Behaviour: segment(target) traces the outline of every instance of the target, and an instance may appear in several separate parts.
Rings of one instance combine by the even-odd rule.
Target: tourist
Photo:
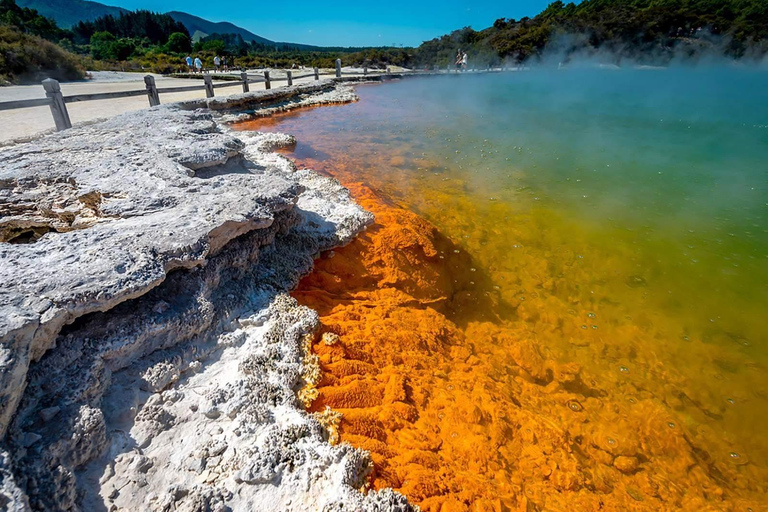
[[[202,73],[202,62],[200,58],[199,57],[195,57],[194,61],[194,65],[196,69],[196,72]]]
[[[188,55],[185,59],[189,73],[192,73],[193,71],[193,61],[192,57]]]
[[[221,61],[223,69],[225,72],[228,71],[228,67],[227,60],[226,56],[223,56]]]
[[[221,60],[219,56],[217,55],[216,55],[213,60],[216,71],[218,71],[220,70]]]
[[[460,48],[457,53],[455,61],[455,65],[457,72],[460,70],[462,62],[462,52]]]
[[[464,52],[461,61],[461,66],[463,71],[466,71],[467,67],[468,60],[468,56],[466,52]]]

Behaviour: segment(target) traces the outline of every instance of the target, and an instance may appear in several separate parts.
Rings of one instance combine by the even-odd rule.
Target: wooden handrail
[[[134,90],[132,91],[118,91],[103,93],[83,94],[68,96],[64,96],[64,103],[70,103],[84,101],[89,101],[111,99],[127,97],[139,96],[147,94],[147,90]]]
[[[5,110],[43,106],[49,106],[52,101],[50,98],[34,98],[36,99],[16,100],[10,101],[0,102],[0,111]]]
[[[214,89],[221,88],[237,86],[242,86],[242,82],[240,81],[234,82],[236,81],[232,81],[232,82],[217,84],[213,84]]]
[[[157,89],[158,93],[174,93],[191,91],[198,90],[204,90],[206,85],[195,85],[193,86],[181,86],[161,88]]]

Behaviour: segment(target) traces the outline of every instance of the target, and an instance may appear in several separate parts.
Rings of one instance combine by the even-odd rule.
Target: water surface
[[[768,373],[768,326],[768,73],[733,69],[703,70],[541,71],[475,76],[446,76],[358,87],[359,103],[286,114],[241,128],[276,130],[296,135],[298,143],[292,155],[302,165],[333,174],[346,183],[359,181],[434,224],[457,248],[469,255],[468,292],[494,296],[496,326],[532,341],[545,359],[556,365],[576,364],[595,392],[561,386],[586,401],[597,396],[600,409],[614,409],[613,420],[596,412],[590,420],[610,432],[617,419],[628,418],[624,436],[632,437],[632,421],[645,415],[630,408],[646,399],[663,418],[645,434],[635,452],[619,453],[608,446],[609,460],[583,464],[592,479],[599,463],[619,468],[615,458],[626,455],[640,462],[640,469],[620,472],[635,485],[625,492],[638,504],[638,476],[666,474],[660,456],[643,449],[657,428],[678,429],[690,461],[679,461],[690,475],[696,465],[707,476],[687,483],[705,500],[742,511],[764,501],[768,476]],[[500,345],[500,335],[484,336],[472,301],[457,304],[447,316],[476,344]],[[515,487],[501,507],[520,506]],[[513,460],[506,470],[511,481],[520,469]],[[585,479],[579,485],[599,493],[601,487]],[[566,420],[555,414],[550,421],[563,427]],[[665,503],[692,507],[680,498]]]

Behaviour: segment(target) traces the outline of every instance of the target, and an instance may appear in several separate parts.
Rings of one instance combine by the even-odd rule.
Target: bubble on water
[[[583,329],[587,329],[587,325],[582,325],[581,328]]]
[[[637,400],[633,397],[629,397],[628,400],[630,404],[636,404],[637,402]]]
[[[608,441],[608,444],[612,445],[612,446],[616,444],[616,440],[615,440],[612,438],[608,438],[607,443]]]
[[[732,405],[735,404],[735,400],[731,398],[728,398],[726,401],[730,404]]]
[[[595,325],[590,326],[593,328],[591,329],[595,329],[595,330],[599,328],[597,327],[599,326]]]
[[[625,366],[620,366],[619,369],[620,372],[623,373],[629,373],[629,368]]]
[[[683,340],[688,341],[690,340],[689,336],[685,335],[683,335],[682,338]]]
[[[676,426],[674,422],[668,422],[667,424],[669,428],[675,428],[675,426]]]
[[[470,272],[476,272],[476,268],[470,268]]]
[[[729,456],[733,459],[736,460],[740,458],[740,455],[736,452],[730,452]]]
[[[581,412],[583,409],[583,407],[578,401],[574,400],[570,400],[568,403],[569,410],[570,409],[575,412]]]
[[[459,254],[460,252],[460,250],[456,249],[453,251],[455,254]]]
[[[451,435],[452,438],[454,438],[458,437],[458,433],[454,432]]]
[[[441,412],[438,414],[438,418],[441,419],[443,419],[445,417],[445,413]]]
[[[592,312],[589,312],[587,316],[590,318],[596,318],[596,314]]]

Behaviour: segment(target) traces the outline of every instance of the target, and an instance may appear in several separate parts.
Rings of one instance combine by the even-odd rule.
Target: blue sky
[[[532,16],[544,9],[550,0],[487,1],[481,2],[450,0],[436,1],[389,0],[380,3],[367,0],[342,0],[327,2],[304,0],[273,0],[269,2],[249,0],[100,0],[104,3],[119,6],[132,10],[140,8],[163,12],[175,10],[182,11],[213,21],[229,21],[271,40],[330,46],[384,46],[395,45],[416,46],[422,42],[465,26],[481,29],[490,26],[494,20],[502,17],[519,19],[524,16]]]

